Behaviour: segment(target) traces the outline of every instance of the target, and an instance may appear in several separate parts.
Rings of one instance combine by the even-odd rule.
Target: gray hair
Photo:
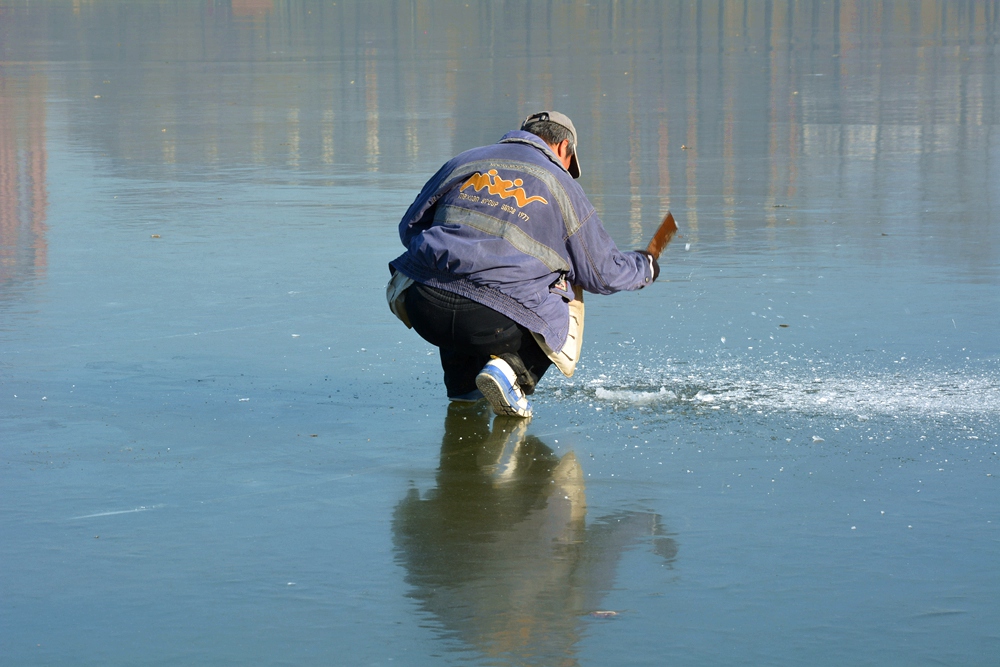
[[[524,124],[521,129],[524,131],[534,134],[550,145],[557,145],[565,140],[569,140],[568,148],[569,150],[569,155],[573,155],[575,151],[574,138],[572,132],[567,128],[560,124],[550,120],[532,120]]]

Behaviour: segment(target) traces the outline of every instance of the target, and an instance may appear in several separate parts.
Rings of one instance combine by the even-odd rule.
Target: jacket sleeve
[[[648,258],[638,251],[621,252],[604,228],[595,211],[591,209],[590,214],[576,232],[567,239],[566,245],[574,272],[567,277],[571,283],[579,285],[589,292],[601,294],[610,294],[621,291],[638,290],[653,282],[652,270]]]

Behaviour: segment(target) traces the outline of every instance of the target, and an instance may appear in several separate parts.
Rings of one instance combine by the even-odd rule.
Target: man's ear
[[[563,139],[560,143],[553,145],[553,151],[560,159],[566,168],[570,162],[569,146],[570,142],[569,139]]]
[[[569,157],[569,139],[565,139],[557,145],[557,149],[556,153],[560,158],[565,159]]]

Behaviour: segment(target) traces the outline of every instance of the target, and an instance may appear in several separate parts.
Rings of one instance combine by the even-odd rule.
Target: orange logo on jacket
[[[475,173],[461,186],[460,192],[472,186],[477,193],[485,187],[490,194],[499,196],[503,199],[514,198],[519,207],[523,207],[532,202],[549,203],[545,198],[538,196],[527,197],[524,189],[520,187],[524,182],[519,178],[509,182],[499,177],[496,169],[492,169],[486,174]]]

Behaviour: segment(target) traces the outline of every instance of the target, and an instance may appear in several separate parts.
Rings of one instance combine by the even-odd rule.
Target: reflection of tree
[[[452,405],[447,415],[436,488],[422,497],[415,488],[397,505],[393,526],[399,562],[406,568],[413,597],[442,623],[448,635],[462,640],[491,657],[501,657],[516,664],[573,665],[580,616],[596,610],[612,583],[615,569],[624,550],[644,537],[653,541],[654,550],[670,563],[676,555],[676,541],[665,536],[656,513],[621,512],[586,526],[586,505],[582,469],[572,451],[560,458],[536,437],[528,434],[525,420],[496,417],[491,432],[488,414],[475,407]]]
[[[27,281],[43,273],[47,264],[46,219],[48,205],[47,194],[47,153],[45,137],[45,107],[46,80],[43,75],[31,73],[26,76],[10,76],[0,67],[0,287]]]
[[[231,9],[233,17],[245,17],[258,20],[261,20],[273,12],[273,0],[232,0],[231,5]]]

